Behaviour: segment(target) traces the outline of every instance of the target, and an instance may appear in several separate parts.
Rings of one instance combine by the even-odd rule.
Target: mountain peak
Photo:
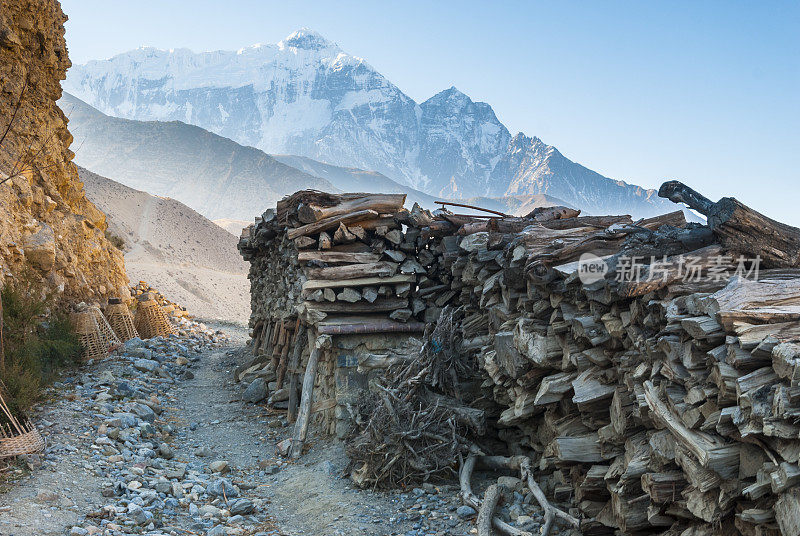
[[[455,102],[462,105],[473,102],[472,101],[469,96],[458,90],[454,85],[449,88],[441,91],[433,96],[424,103],[427,104],[437,104],[445,102]]]
[[[294,32],[278,43],[279,48],[292,48],[308,50],[321,50],[329,48],[339,48],[336,44],[326,38],[319,33],[309,28],[302,28]]]

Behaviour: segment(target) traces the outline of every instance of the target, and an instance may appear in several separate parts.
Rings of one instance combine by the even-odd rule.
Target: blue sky
[[[235,49],[259,42],[273,44],[300,27],[310,27],[366,60],[415,100],[422,101],[453,84],[475,100],[488,102],[510,131],[538,136],[573,160],[607,176],[654,188],[666,179],[678,178],[712,199],[731,195],[777,219],[800,226],[800,2],[681,1],[581,2],[435,2],[271,1],[143,0],[127,1],[61,0],[68,17],[66,40],[74,63],[107,57],[142,45],[199,50]]]

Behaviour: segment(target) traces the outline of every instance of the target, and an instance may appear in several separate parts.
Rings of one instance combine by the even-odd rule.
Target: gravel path
[[[276,455],[275,444],[292,433],[282,413],[240,401],[245,386],[232,382],[232,370],[245,358],[246,330],[225,325],[226,340],[212,330],[178,337],[128,342],[125,349],[102,362],[85,365],[80,372],[56,385],[34,418],[49,441],[45,455],[31,458],[12,489],[0,495],[0,536],[98,535],[111,536],[126,534],[227,536],[398,534],[410,536],[468,534],[474,530],[470,512],[459,512],[455,486],[427,486],[402,493],[380,493],[354,489],[342,474],[347,463],[341,444],[311,437],[311,451],[298,462],[288,462]]]

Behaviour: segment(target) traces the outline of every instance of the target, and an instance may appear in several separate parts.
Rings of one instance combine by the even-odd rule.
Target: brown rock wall
[[[6,180],[0,188],[0,283],[27,270],[36,273],[50,288],[60,291],[63,301],[100,300],[112,295],[126,296],[127,284],[122,253],[105,238],[106,225],[105,216],[86,198],[69,147],[73,140],[67,128],[67,118],[55,103],[61,96],[61,83],[70,65],[64,35],[64,23],[67,19],[56,0],[0,0],[0,139],[0,181]]]

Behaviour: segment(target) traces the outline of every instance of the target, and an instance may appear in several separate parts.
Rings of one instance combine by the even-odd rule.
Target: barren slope
[[[187,307],[190,313],[197,316],[246,323],[249,313],[249,283],[247,279],[247,266],[242,260],[236,248],[237,238],[225,230],[175,199],[157,197],[128,187],[79,167],[79,175],[84,183],[87,197],[108,215],[109,231],[125,240],[125,262],[128,275],[132,282],[144,280],[153,285],[173,300]]]

